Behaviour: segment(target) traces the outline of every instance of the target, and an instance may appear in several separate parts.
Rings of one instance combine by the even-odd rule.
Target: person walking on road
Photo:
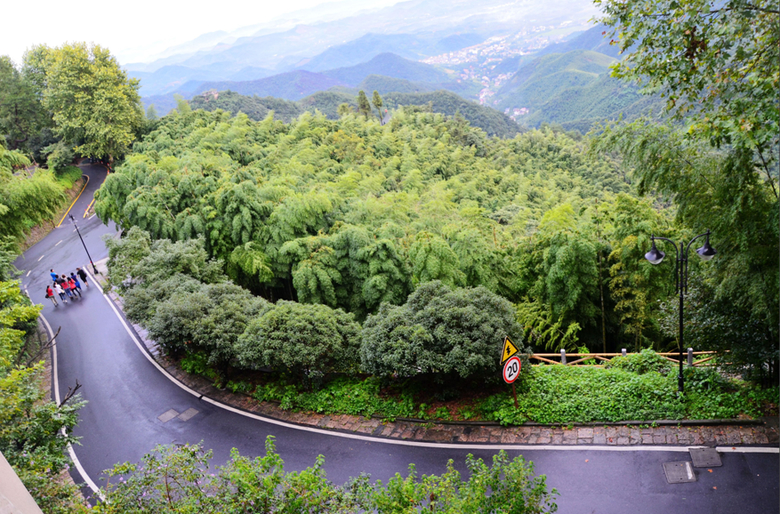
[[[80,297],[82,296],[82,288],[79,279],[75,273],[71,273],[70,279],[73,281],[73,285],[74,285]]]
[[[58,278],[58,275],[52,270],[54,269],[50,269],[50,273],[53,282],[57,282]]]
[[[78,288],[76,282],[72,276],[68,281],[69,288],[74,295],[76,294],[80,297],[81,297],[80,284],[78,284]]]
[[[54,287],[55,290],[58,294],[63,302],[63,303],[67,303],[66,296],[65,292],[64,291],[59,283],[55,282]]]
[[[67,294],[68,298],[73,299],[73,294],[70,289],[70,286],[67,279],[65,275],[62,275],[61,280],[61,285],[65,293]]]
[[[77,268],[77,273],[81,280],[83,282],[85,286],[89,287],[88,281],[87,280],[87,276],[86,272],[82,269],[81,268]]]
[[[47,286],[46,291],[46,298],[50,298],[53,303],[55,307],[59,305],[58,304],[54,295],[54,292],[51,286]]]

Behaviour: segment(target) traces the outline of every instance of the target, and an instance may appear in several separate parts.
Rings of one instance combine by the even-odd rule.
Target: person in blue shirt
[[[58,274],[53,271],[53,269],[51,269],[50,272],[51,272],[50,274],[53,282],[56,282],[58,278]]]

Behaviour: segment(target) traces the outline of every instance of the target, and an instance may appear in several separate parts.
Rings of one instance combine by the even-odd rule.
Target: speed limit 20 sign
[[[517,379],[520,374],[521,366],[521,362],[519,357],[513,356],[506,361],[503,368],[503,378],[506,383],[511,384]]]

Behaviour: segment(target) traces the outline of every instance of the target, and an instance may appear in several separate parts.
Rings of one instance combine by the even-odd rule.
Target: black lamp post
[[[90,262],[93,267],[93,270],[96,275],[100,273],[99,272],[91,258],[91,257],[84,242],[77,225],[75,219],[72,214],[68,216],[71,218],[71,219],[75,227],[87,255]]]
[[[679,294],[679,358],[678,391],[681,395],[684,391],[683,364],[683,308],[684,294],[687,290],[688,268],[688,252],[693,242],[701,237],[706,236],[705,244],[695,251],[704,262],[710,260],[716,253],[715,249],[711,247],[709,241],[710,232],[708,228],[706,232],[695,237],[684,248],[684,243],[681,242],[679,248],[675,242],[667,238],[651,236],[652,246],[650,251],[645,254],[645,258],[653,265],[660,264],[666,254],[656,248],[655,239],[667,241],[673,244],[677,253],[677,258],[675,274],[676,282],[676,290]]]

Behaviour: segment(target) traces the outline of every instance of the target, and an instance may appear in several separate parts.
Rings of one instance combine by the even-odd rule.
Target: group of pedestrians
[[[46,298],[50,298],[54,305],[59,306],[56,297],[58,295],[63,303],[68,303],[68,299],[74,300],[82,297],[82,282],[88,288],[87,275],[83,269],[77,268],[75,272],[71,272],[69,276],[64,274],[60,275],[56,273],[51,268],[50,273],[53,283],[46,288]]]

